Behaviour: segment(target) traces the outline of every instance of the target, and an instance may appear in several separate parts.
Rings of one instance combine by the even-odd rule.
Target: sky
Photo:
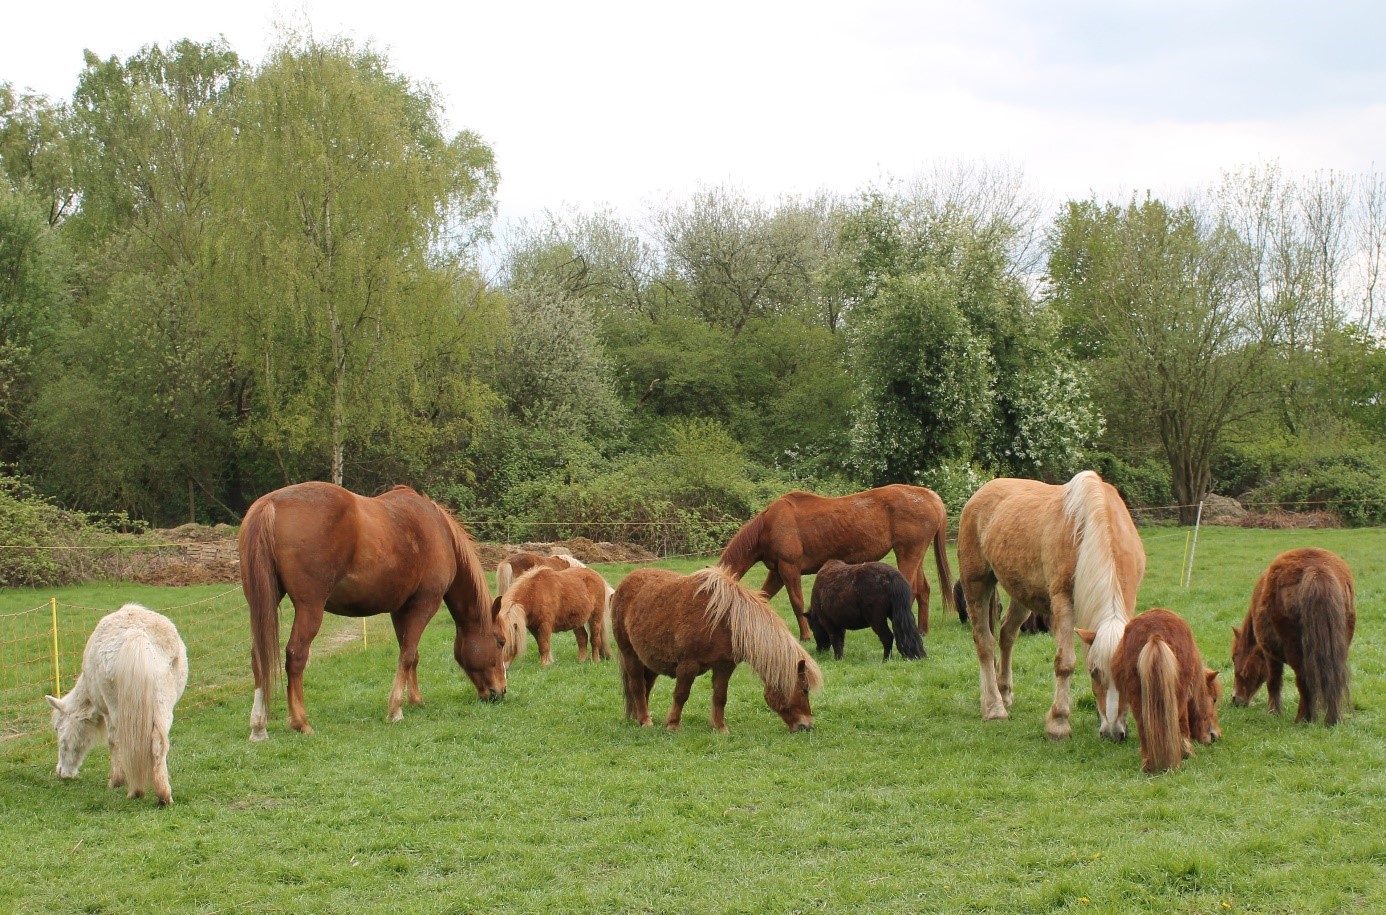
[[[1054,206],[1070,197],[1124,200],[1135,192],[1177,198],[1212,186],[1225,170],[1276,163],[1287,174],[1376,171],[1386,147],[1386,4],[1373,2],[1000,0],[996,2],[875,0],[556,2],[546,0],[290,3],[249,0],[221,3],[62,0],[7,8],[0,31],[0,79],[61,100],[72,96],[85,51],[126,58],[148,44],[222,37],[248,62],[258,63],[288,25],[324,38],[346,36],[385,51],[399,72],[438,88],[451,129],[472,129],[493,147],[501,177],[498,205],[501,224],[575,208],[632,214],[708,185],[727,185],[756,198],[850,192],[893,178],[906,180],[966,161],[1020,170],[1035,197]]]

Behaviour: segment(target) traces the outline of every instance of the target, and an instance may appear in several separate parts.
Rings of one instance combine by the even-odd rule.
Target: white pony
[[[45,697],[53,709],[52,719],[59,741],[58,775],[65,779],[76,778],[89,750],[104,731],[110,748],[111,772],[108,787],[128,786],[128,798],[141,798],[151,785],[161,807],[173,801],[166,763],[174,706],[185,690],[188,674],[186,647],[172,621],[133,602],[100,619],[86,645],[80,677],[65,698]]]

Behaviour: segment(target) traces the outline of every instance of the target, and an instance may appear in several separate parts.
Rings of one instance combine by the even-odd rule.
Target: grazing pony
[[[629,573],[617,588],[613,602],[612,629],[620,653],[626,717],[650,726],[649,697],[659,674],[677,679],[666,727],[674,731],[680,727],[682,710],[696,678],[710,669],[713,673],[711,728],[724,733],[728,681],[738,663],[747,661],[764,681],[764,699],[792,731],[810,730],[813,722],[808,693],[821,687],[821,673],[816,663],[798,643],[762,595],[744,588],[722,567],[712,567],[684,576],[667,570],[644,568]]]
[[[1333,552],[1314,548],[1288,550],[1273,561],[1254,586],[1250,608],[1241,628],[1233,628],[1232,654],[1235,668],[1234,704],[1247,705],[1263,683],[1267,685],[1270,712],[1280,713],[1283,665],[1288,663],[1294,672],[1300,699],[1296,722],[1313,721],[1321,704],[1326,725],[1338,723],[1349,704],[1348,654],[1356,621],[1354,583],[1349,566]]]
[[[509,555],[498,564],[496,570],[496,590],[498,594],[504,594],[517,578],[534,568],[540,566],[556,570],[585,567],[584,563],[570,555],[563,554],[548,556],[526,551],[521,551]]]
[[[1127,726],[1111,676],[1111,659],[1134,608],[1137,590],[1143,578],[1146,559],[1140,536],[1119,494],[1093,471],[1082,471],[1062,486],[1002,477],[984,484],[968,501],[961,514],[958,544],[959,575],[970,607],[989,607],[999,583],[1013,598],[1000,628],[1000,658],[989,613],[973,612],[970,622],[980,670],[983,719],[1008,719],[1007,706],[1013,703],[1012,652],[1020,626],[1031,612],[1049,617],[1056,643],[1054,700],[1046,719],[1046,736],[1062,740],[1071,734],[1070,682],[1075,666],[1074,627],[1091,630],[1095,637],[1085,654],[1101,721],[1100,735],[1116,740],[1124,739]]]
[[[141,798],[151,787],[161,807],[173,803],[167,763],[174,706],[184,692],[188,676],[187,651],[174,624],[163,616],[131,602],[99,620],[85,647],[81,673],[72,689],[62,700],[51,695],[44,697],[52,707],[52,722],[57,733],[59,753],[57,773],[63,779],[75,779],[90,749],[104,731],[109,745],[111,772],[107,787],[128,786],[127,798]]]
[[[611,656],[607,635],[609,617],[608,584],[598,572],[584,566],[556,570],[543,566],[535,566],[518,578],[493,605],[499,624],[507,636],[501,659],[508,665],[524,652],[527,644],[526,629],[535,636],[543,665],[554,663],[550,640],[553,632],[573,630],[577,642],[579,662],[587,660],[590,634],[592,660],[608,660]]]
[[[795,490],[775,500],[739,529],[725,548],[718,563],[739,580],[757,562],[763,562],[769,571],[761,590],[768,599],[785,586],[799,626],[801,639],[809,639],[800,576],[815,573],[829,558],[851,563],[877,561],[894,549],[898,568],[909,582],[918,605],[918,629],[928,633],[929,589],[921,564],[929,545],[933,543],[943,604],[950,609],[953,602],[951,573],[946,549],[947,511],[938,495],[925,487],[894,484],[834,499]]]
[[[286,593],[294,605],[294,621],[285,653],[289,723],[297,731],[311,735],[303,698],[303,673],[325,612],[351,617],[390,614],[401,650],[388,705],[388,720],[400,721],[405,690],[412,705],[423,704],[417,680],[418,644],[424,628],[445,601],[455,623],[454,657],[483,699],[498,700],[506,693],[505,668],[499,657],[504,638],[491,611],[493,602],[471,537],[446,509],[403,485],[374,498],[365,498],[325,482],[308,482],[282,488],[258,498],[245,515],[238,538],[242,584],[250,614],[255,694],[250,718],[251,740],[267,739],[267,704],[279,660],[279,604]]]
[[[1044,617],[1031,612],[1020,627],[1021,634],[1031,634],[1046,633],[1050,631],[1048,620]],[[968,607],[961,580],[954,584],[954,602],[961,622],[968,623],[969,619]],[[990,624],[994,634],[1000,618],[1000,603],[998,595],[994,594],[990,606]]]
[[[808,619],[820,652],[825,652],[831,647],[837,660],[842,658],[845,630],[871,627],[881,641],[884,650],[883,661],[889,659],[893,640],[904,658],[914,660],[926,657],[927,653],[912,613],[913,593],[908,582],[896,568],[881,562],[848,565],[837,560],[828,560],[820,569],[813,584]]]
[[[1178,768],[1185,757],[1193,754],[1193,741],[1208,744],[1220,737],[1216,704],[1222,693],[1217,671],[1205,666],[1187,622],[1169,610],[1154,608],[1135,616],[1127,626],[1112,660],[1113,675],[1123,706],[1133,711],[1138,731],[1143,771],[1152,772]],[[1090,643],[1093,632],[1079,630],[1080,638]]]

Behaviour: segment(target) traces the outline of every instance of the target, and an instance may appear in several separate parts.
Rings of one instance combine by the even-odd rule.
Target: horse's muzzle
[[[1234,695],[1231,700],[1233,705],[1239,707],[1245,707],[1249,705],[1249,702],[1238,696]]]
[[[484,696],[480,697],[485,701],[495,703],[500,702],[504,697],[507,689],[503,688],[489,688]]]

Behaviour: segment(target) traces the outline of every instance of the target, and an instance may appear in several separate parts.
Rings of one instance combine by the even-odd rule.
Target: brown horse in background
[[[815,573],[829,558],[852,564],[881,560],[890,550],[895,552],[897,567],[909,582],[918,605],[918,630],[928,634],[929,586],[922,570],[923,555],[933,543],[944,606],[953,610],[952,579],[946,547],[947,511],[938,495],[925,487],[894,484],[846,496],[832,498],[795,490],[775,500],[740,529],[725,548],[718,563],[738,580],[758,561],[770,570],[761,591],[770,599],[784,586],[799,624],[801,640],[809,638],[800,576]]]
[[[648,699],[659,674],[677,679],[666,727],[674,731],[680,727],[682,710],[696,678],[710,669],[713,673],[711,727],[726,733],[725,708],[729,678],[740,661],[749,663],[764,682],[764,699],[792,731],[811,730],[813,722],[808,693],[821,685],[821,670],[769,606],[765,597],[742,586],[722,567],[711,567],[686,576],[662,569],[642,568],[627,574],[615,591],[611,624],[621,657],[626,717],[646,726],[652,725]]]
[[[1300,699],[1296,722],[1313,721],[1322,703],[1325,725],[1337,724],[1349,702],[1348,654],[1356,622],[1354,582],[1349,566],[1334,553],[1314,547],[1284,552],[1273,561],[1254,586],[1250,608],[1241,628],[1233,628],[1232,654],[1235,668],[1234,704],[1247,705],[1263,683],[1267,684],[1270,712],[1280,713],[1283,665],[1288,663],[1294,672]]]
[[[564,554],[549,556],[527,551],[520,551],[505,557],[496,567],[496,592],[503,595],[519,577],[534,568],[540,566],[556,570],[585,567],[584,563],[574,557]]]
[[[1187,622],[1169,610],[1153,608],[1131,619],[1112,660],[1112,671],[1123,709],[1129,707],[1134,714],[1139,736],[1143,771],[1152,772],[1178,768],[1185,757],[1193,754],[1192,741],[1208,744],[1220,736],[1216,705],[1221,693],[1221,683],[1217,680],[1218,672],[1205,666]],[[1094,633],[1081,629],[1080,635],[1086,643]]]
[[[1092,630],[1094,638],[1085,655],[1101,720],[1100,735],[1119,741],[1126,736],[1125,716],[1111,677],[1111,659],[1134,609],[1137,590],[1144,576],[1146,558],[1140,536],[1120,495],[1094,472],[1084,470],[1062,486],[1021,479],[999,478],[986,483],[971,497],[961,513],[958,544],[959,576],[972,611],[970,619],[980,672],[983,719],[1008,719],[1007,707],[1013,702],[1012,653],[1019,629],[1031,612],[1047,616],[1056,641],[1054,700],[1046,719],[1046,736],[1061,740],[1071,733],[1070,681],[1075,667],[1074,627]],[[990,610],[998,583],[1013,598],[1000,628],[1000,654],[998,658]]]
[[[287,486],[260,497],[246,513],[239,534],[242,585],[250,612],[255,693],[251,716],[251,740],[266,739],[267,704],[279,662],[279,604],[286,593],[296,610],[285,659],[290,726],[311,735],[303,698],[303,673],[325,612],[354,617],[390,613],[400,647],[399,662],[388,705],[389,721],[402,719],[402,697],[407,688],[411,704],[423,704],[417,681],[418,644],[425,626],[445,601],[456,625],[454,656],[483,699],[500,699],[506,691],[505,669],[499,657],[503,637],[491,612],[491,597],[472,539],[447,510],[403,485],[374,498],[365,498],[326,482],[311,482]]]
[[[580,565],[557,570],[543,566],[535,566],[518,578],[493,605],[498,622],[507,636],[501,659],[508,665],[523,654],[527,645],[526,629],[535,636],[543,665],[552,664],[554,660],[550,643],[553,632],[573,631],[577,642],[579,662],[587,660],[590,634],[592,660],[608,660],[611,656],[607,635],[610,590],[604,578],[592,569]]]

